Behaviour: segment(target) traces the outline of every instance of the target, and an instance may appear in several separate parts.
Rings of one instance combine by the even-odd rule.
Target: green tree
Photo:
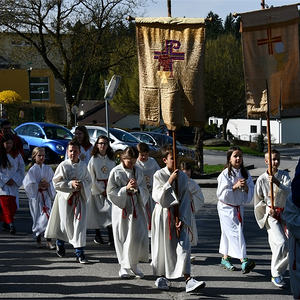
[[[226,128],[230,118],[237,117],[245,115],[245,111],[246,107],[245,102],[244,81],[243,70],[241,46],[240,42],[231,34],[223,34],[213,40],[208,40],[206,43],[206,53],[205,66],[204,83],[206,103],[206,111],[209,116],[214,116],[223,118],[223,138],[227,138]]]
[[[216,39],[218,36],[224,32],[223,23],[222,19],[218,16],[220,15],[214,14],[211,10],[207,15],[205,23],[206,31],[206,39],[208,40],[212,39]]]
[[[131,43],[128,37],[110,38],[118,36],[117,26],[122,24],[126,16],[133,13],[144,0],[57,0],[53,1],[45,0],[0,0],[0,27],[16,33],[31,44],[43,59],[63,88],[64,92],[67,115],[67,125],[71,125],[71,106],[78,102],[90,75],[96,69],[106,71],[119,64],[124,60],[135,55],[135,44]]]

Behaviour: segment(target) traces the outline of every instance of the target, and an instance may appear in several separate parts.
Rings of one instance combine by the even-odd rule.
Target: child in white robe
[[[137,149],[139,153],[139,155],[136,164],[137,165],[143,170],[144,177],[149,193],[150,196],[148,201],[145,207],[145,211],[147,219],[149,233],[151,233],[151,222],[152,214],[154,207],[155,203],[152,198],[153,178],[154,173],[161,168],[159,166],[158,164],[154,158],[148,156],[150,151],[149,146],[145,143],[140,143],[137,145]]]
[[[57,193],[54,202],[47,227],[45,233],[45,238],[56,238],[56,252],[59,257],[65,256],[65,241],[69,242],[75,249],[76,261],[83,264],[89,263],[84,254],[84,248],[86,244],[87,206],[87,202],[90,196],[91,188],[91,178],[85,162],[79,160],[80,148],[80,144],[75,139],[69,142],[67,149],[69,159],[64,161],[58,165],[53,178],[53,184]]]
[[[19,207],[19,193],[18,189],[22,184],[23,178],[24,180],[25,170],[24,161],[22,157],[19,153],[15,153],[14,149],[13,136],[10,134],[3,134],[0,139],[0,204],[1,206],[0,219],[3,223],[3,227],[9,230],[11,234],[16,234],[16,229],[14,223],[14,216],[16,211]]]
[[[54,173],[51,167],[44,164],[45,156],[45,148],[35,147],[32,152],[32,159],[31,166],[26,175],[23,181],[23,185],[26,193],[29,200],[29,206],[31,215],[33,220],[32,231],[37,240],[38,247],[41,247],[41,242],[42,234],[45,232],[51,212],[52,202],[55,196],[55,192],[52,181]],[[51,239],[47,239],[47,247],[52,250],[56,247],[51,243]]]
[[[231,147],[227,152],[227,163],[225,168],[218,177],[217,197],[219,200],[217,206],[221,229],[221,235],[219,251],[222,255],[221,266],[228,270],[233,271],[237,269],[233,266],[230,260],[231,257],[240,259],[243,274],[248,273],[255,267],[255,262],[247,258],[246,251],[246,245],[243,232],[244,224],[243,219],[244,205],[251,202],[253,197],[254,184],[250,175],[243,165],[243,159],[242,152],[239,147]]]
[[[200,187],[191,177],[192,175],[192,168],[190,164],[186,162],[181,162],[180,167],[183,172],[188,176],[188,185],[189,191],[191,195],[192,225],[191,231],[190,234],[190,240],[191,246],[197,246],[198,240],[198,234],[196,220],[195,215],[199,213],[202,206],[203,206],[204,202],[204,197]],[[193,256],[191,256],[191,261],[192,261],[196,258]]]
[[[280,163],[280,153],[274,149],[271,151],[272,161],[272,172],[273,176],[270,176],[267,171],[258,178],[254,190],[254,211],[257,222],[261,229],[265,227],[267,230],[269,244],[272,252],[271,269],[271,273],[272,277],[271,280],[275,286],[282,288],[287,284],[284,281],[283,277],[288,265],[288,236],[285,223],[282,218],[282,214],[285,206],[286,200],[290,192],[290,187],[291,181],[288,172],[282,170],[278,170]],[[270,188],[270,182],[273,182],[274,207],[274,211],[271,207]],[[265,155],[265,162],[268,167],[269,163],[268,151]]]
[[[205,282],[196,280],[190,276],[191,268],[190,257],[191,249],[188,231],[192,224],[191,217],[191,198],[188,187],[188,178],[183,172],[177,169],[174,170],[174,162],[172,145],[166,145],[162,147],[162,153],[163,161],[167,166],[162,169],[157,171],[154,175],[152,197],[156,204],[152,216],[151,241],[152,266],[154,275],[159,276],[154,284],[160,289],[165,290],[169,290],[169,282],[167,279],[175,279],[184,276],[186,283],[186,292],[194,292],[206,286]],[[178,183],[178,191],[176,188],[176,180]]]
[[[286,202],[286,205],[283,213],[283,217],[287,225],[289,236],[289,264],[290,284],[294,299],[300,299],[300,235],[300,161],[299,161],[295,172],[295,176],[292,182],[291,187],[291,192]]]
[[[140,262],[149,262],[149,253],[147,227],[146,216],[145,218],[144,207],[148,200],[149,196],[148,190],[144,181],[144,177],[141,169],[135,165],[137,157],[137,152],[133,147],[128,147],[121,153],[121,163],[112,170],[109,177],[107,189],[107,194],[108,198],[112,203],[112,223],[115,247],[120,267],[119,276],[122,278],[128,278],[133,275],[142,279],[144,275],[137,265]]]
[[[93,146],[90,142],[89,135],[86,127],[82,125],[81,126],[77,126],[74,133],[74,137],[76,138],[80,145],[80,152],[79,159],[84,162],[85,162],[87,166],[91,156],[91,152],[93,148]],[[68,154],[66,150],[65,160],[69,159]]]
[[[100,232],[100,228],[105,228],[108,230],[109,242],[110,247],[114,245],[111,221],[111,203],[107,199],[107,184],[109,175],[111,171],[115,166],[114,153],[109,144],[109,139],[105,136],[99,136],[95,144],[91,153],[91,158],[88,165],[88,169],[92,179],[92,194],[88,202],[88,221],[87,228],[96,230],[94,242],[98,244],[104,244],[104,242]]]

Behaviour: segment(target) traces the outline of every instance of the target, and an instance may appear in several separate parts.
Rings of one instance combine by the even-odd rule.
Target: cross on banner
[[[165,51],[154,51],[154,59],[158,59],[159,63],[158,69],[163,68],[163,71],[167,71],[172,72],[173,70],[173,61],[176,60],[184,60],[184,57],[185,53],[183,52],[173,52],[173,49],[177,50],[181,47],[181,43],[179,41],[173,40],[166,40],[165,42],[166,46],[165,47]]]
[[[271,28],[267,28],[267,38],[263,39],[257,40],[257,44],[258,46],[267,44],[268,46],[268,51],[269,55],[273,55],[273,43],[281,42],[282,40],[280,36],[274,37],[272,37],[271,30]]]

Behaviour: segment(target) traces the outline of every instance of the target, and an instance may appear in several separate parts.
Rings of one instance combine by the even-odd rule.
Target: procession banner
[[[204,99],[203,84],[204,48],[205,34],[204,19],[188,18],[136,18],[138,59],[139,63],[140,107],[140,125],[159,126],[161,117],[169,130],[175,130],[183,126],[202,126],[205,122]]]
[[[241,25],[246,92],[247,110],[248,116],[258,116],[266,112],[267,106],[267,86],[270,106],[270,114],[275,115],[282,110],[300,107],[300,82],[299,59],[299,40],[298,29],[299,15],[297,5],[289,5],[245,13],[241,14]]]

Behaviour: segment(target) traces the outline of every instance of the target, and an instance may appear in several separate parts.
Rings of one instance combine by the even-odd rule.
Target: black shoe
[[[3,223],[2,226],[2,230],[5,231],[9,231],[10,229],[10,228],[9,224],[5,223]]]
[[[76,261],[81,264],[88,264],[89,262],[87,258],[86,258],[84,254],[80,254],[82,255],[76,257]]]
[[[102,235],[97,235],[96,233],[94,240],[95,243],[98,244],[105,244],[105,243],[102,237],[100,236]]]
[[[10,234],[14,235],[15,233],[16,235],[16,230],[14,225],[10,225],[9,227],[11,228],[9,228]]]
[[[56,245],[56,252],[57,256],[62,258],[63,257],[65,256],[65,248],[64,246],[60,246]]]

